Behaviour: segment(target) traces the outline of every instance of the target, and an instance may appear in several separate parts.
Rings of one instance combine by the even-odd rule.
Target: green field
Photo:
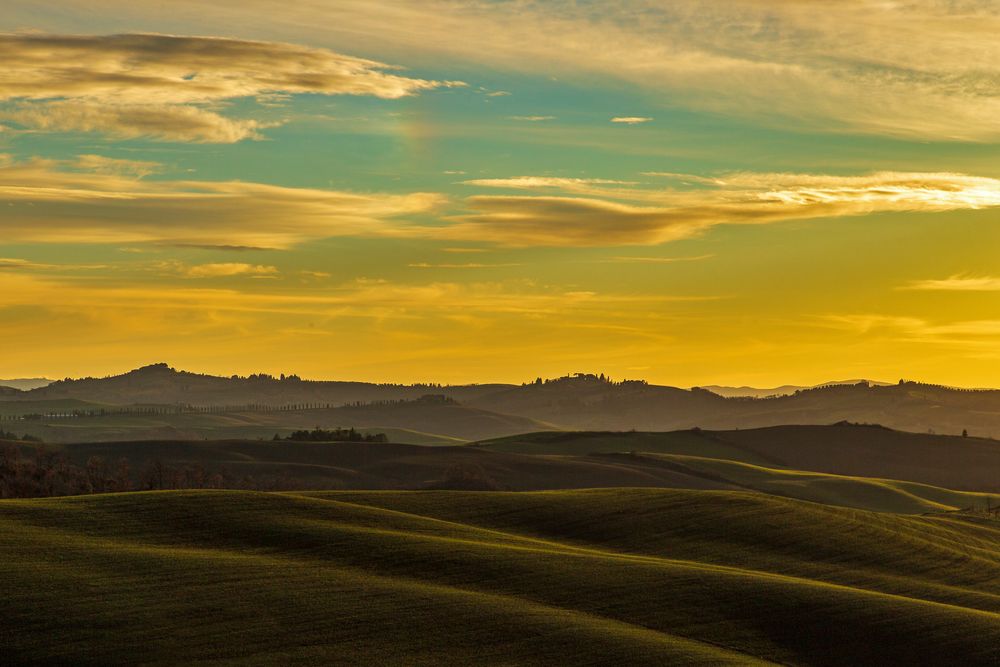
[[[997,524],[966,517],[909,517],[838,508],[743,492],[620,489],[545,493],[359,492],[284,494],[220,491],[138,493],[53,499],[0,501],[0,579],[5,607],[0,639],[6,663],[95,664],[749,664],[755,661],[802,664],[996,664],[1000,657],[1000,531]]]

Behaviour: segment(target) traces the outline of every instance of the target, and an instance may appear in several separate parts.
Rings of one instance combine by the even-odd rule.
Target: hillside
[[[1000,533],[994,524],[965,519],[880,515],[738,492],[609,490],[523,494],[483,494],[454,492],[278,494],[238,492],[168,492],[0,502],[0,580],[7,602],[0,638],[6,661],[85,664],[178,664],[650,664],[996,664],[1000,657]]]
[[[942,513],[971,508],[982,510],[1000,505],[1000,458],[996,441],[900,433],[877,428],[839,425],[827,427],[789,427],[757,431],[644,433],[543,433],[499,439],[468,446],[254,440],[174,440],[43,445],[23,442],[20,466],[0,455],[0,497],[68,494],[133,489],[220,488],[267,490],[338,489],[398,489],[537,490],[627,487],[744,490],[840,506],[904,514]],[[77,472],[61,468],[57,459],[43,471],[34,470],[34,461],[61,455]],[[53,479],[46,492],[31,480]]]
[[[596,456],[564,457],[531,456],[487,451],[465,446],[427,446],[341,442],[327,443],[273,441],[176,441],[153,441],[68,444],[48,449],[64,456],[70,464],[85,468],[94,456],[113,467],[121,458],[128,461],[133,485],[141,488],[144,471],[151,465],[164,465],[171,471],[193,470],[204,478],[220,472],[229,484],[257,488],[310,489],[420,489],[432,487],[459,487],[488,480],[491,489],[526,490],[604,487],[737,488],[732,485],[685,472],[677,472],[654,461],[619,462]]]
[[[838,424],[827,426],[789,426],[721,431],[691,430],[662,433],[642,433],[558,432],[522,435],[478,443],[474,446],[494,451],[539,455],[578,455],[597,452],[640,452],[682,455],[729,460],[767,467],[909,481],[962,490],[1000,492],[1000,441],[895,431],[883,427]]]
[[[551,428],[548,424],[527,418],[500,414],[431,397],[414,400],[327,408],[265,409],[221,409],[210,411],[176,411],[167,406],[150,406],[149,410],[128,408],[125,414],[119,414],[114,406],[81,402],[74,399],[56,399],[41,401],[0,402],[0,415],[32,412],[44,415],[31,420],[0,421],[0,428],[33,435],[51,443],[91,441],[236,439],[269,438],[296,430],[318,427],[354,427],[369,431],[385,432],[395,441],[429,444],[453,444],[457,441],[477,440]],[[69,417],[74,410],[85,411],[97,409],[96,416]]]

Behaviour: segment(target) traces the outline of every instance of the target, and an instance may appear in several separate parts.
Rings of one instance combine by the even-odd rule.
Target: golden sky
[[[304,377],[405,382],[516,382],[580,371],[679,385],[816,383],[849,378],[912,379],[968,386],[1000,386],[1000,40],[1000,10],[994,2],[746,1],[495,2],[344,0],[149,3],[60,1],[58,13],[24,0],[8,0],[0,27],[0,377],[104,375],[155,362],[211,373],[294,372]]]

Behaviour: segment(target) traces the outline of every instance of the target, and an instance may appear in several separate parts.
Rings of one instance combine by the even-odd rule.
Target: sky
[[[811,384],[850,378],[907,379],[962,386],[1000,386],[1000,7],[991,0],[695,1],[687,0],[299,0],[171,0],[3,0],[0,39],[0,377],[107,375],[154,362],[214,374],[296,373],[306,378],[404,382],[520,382],[584,371],[680,386]]]

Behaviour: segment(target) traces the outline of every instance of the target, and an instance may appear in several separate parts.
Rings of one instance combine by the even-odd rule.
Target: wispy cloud
[[[60,264],[32,261],[21,258],[6,258],[0,257],[0,271],[26,271],[49,272],[71,272],[83,270],[88,271],[103,271],[111,268],[111,266],[104,264],[82,264],[78,263],[68,264]]]
[[[605,193],[593,189],[587,197],[475,195],[465,201],[471,212],[453,217],[455,224],[439,231],[446,238],[483,240],[513,246],[548,245],[609,246],[613,245],[656,244],[697,235],[714,226],[728,224],[764,224],[796,219],[831,218],[882,212],[931,212],[1000,206],[1000,180],[961,174],[880,172],[862,176],[842,176],[772,173],[740,173],[714,179],[714,188],[659,191],[621,188]],[[574,189],[600,187],[571,180],[561,185],[570,193]],[[559,187],[560,183],[539,176],[538,183]],[[514,182],[533,183],[530,177],[520,177]]]
[[[625,116],[627,117],[614,117],[610,119],[612,123],[633,125],[646,123],[654,120],[653,118],[649,117]]]
[[[392,99],[455,83],[417,79],[390,73],[390,66],[321,49],[292,44],[232,39],[145,34],[91,36],[26,34],[0,34],[0,59],[4,64],[0,79],[0,118],[35,130],[100,132],[122,137],[148,137],[176,141],[224,143],[259,137],[259,130],[272,125],[260,121],[228,118],[201,105],[239,98],[260,96],[267,104],[277,95],[301,93],[364,95]]]
[[[719,185],[720,183],[718,179],[689,174],[675,172],[653,171],[641,172],[642,176],[664,178],[679,181],[683,183],[695,183],[711,185]]]
[[[187,267],[183,273],[186,277],[195,278],[210,278],[240,276],[274,276],[279,273],[277,267],[266,265],[255,265],[244,263],[211,263]]]
[[[164,166],[158,162],[146,160],[136,160],[113,158],[92,154],[78,155],[72,166],[83,171],[101,174],[107,174],[142,178],[163,171]]]
[[[553,188],[567,190],[575,189],[581,186],[604,185],[635,185],[634,181],[627,181],[593,178],[552,177],[548,176],[519,176],[521,177],[478,179],[463,181],[465,185],[494,188],[527,189]]]
[[[336,236],[372,236],[393,234],[404,216],[431,212],[443,205],[444,197],[431,193],[393,194],[364,194],[305,188],[294,188],[235,181],[142,181],[112,173],[81,172],[77,161],[32,160],[23,162],[0,164],[0,203],[4,211],[0,224],[4,241],[78,243],[127,243],[150,242],[213,248],[282,248],[308,240]]]
[[[929,279],[912,281],[900,288],[910,290],[941,291],[958,291],[987,292],[1000,291],[1000,277],[994,277],[986,276],[976,277],[956,275],[943,279]]]
[[[262,139],[261,130],[280,125],[248,119],[233,119],[204,108],[177,104],[145,105],[98,102],[74,100],[16,104],[0,110],[0,117],[38,131],[53,132],[95,132],[121,139],[148,138],[166,141],[204,143],[233,143],[246,139]]]
[[[326,3],[290,3],[279,0],[248,0],[240,4],[240,22],[299,34],[317,44],[325,40],[339,47],[413,54],[445,62],[474,62],[494,68],[536,73],[540,62],[561,77],[593,82],[595,74],[619,79],[646,90],[653,102],[752,119],[765,124],[927,139],[991,141],[1000,136],[1000,95],[995,82],[1000,71],[1000,17],[992,0],[883,2],[802,0],[795,2],[765,2],[758,0],[707,4],[702,0],[611,0],[599,3],[558,0],[542,2],[464,2],[429,0],[417,4],[390,0]],[[199,0],[174,0],[172,5],[196,12],[201,20],[222,30],[234,21],[234,10],[225,3],[211,6]],[[103,0],[106,11],[137,11],[132,0]]]
[[[0,205],[5,205],[0,225],[4,239],[12,242],[159,243],[197,247],[282,248],[309,240],[339,236],[417,238],[514,246],[588,246],[653,245],[698,235],[715,226],[730,224],[766,224],[795,219],[832,218],[880,212],[931,212],[1000,206],[1000,180],[959,174],[883,172],[851,177],[802,174],[734,174],[717,178],[711,188],[664,190],[639,187],[627,181],[539,176],[465,181],[472,187],[554,190],[547,194],[473,195],[463,200],[460,211],[439,193],[379,194],[285,187],[234,181],[141,180],[121,173],[146,167],[89,159],[81,161],[30,160],[22,162],[0,161]],[[437,215],[433,225],[417,219]],[[99,171],[82,170],[88,163]]]
[[[411,263],[407,266],[411,268],[435,269],[439,268],[444,269],[473,269],[496,268],[501,268],[522,266],[518,263],[436,263],[418,262],[420,263]]]
[[[869,313],[851,313],[847,314],[827,314],[816,317],[815,321],[821,326],[837,328],[860,336],[874,337],[897,342],[929,344],[945,346],[958,350],[995,354],[996,342],[1000,334],[1000,320],[990,319],[935,321],[927,318]]]
[[[555,120],[556,116],[546,115],[516,115],[512,116],[507,116],[509,120],[528,122],[539,122]]]
[[[681,257],[659,257],[637,256],[616,256],[604,261],[619,263],[659,264],[668,264],[682,262],[692,262],[705,260],[714,257],[713,253],[704,255]]]

